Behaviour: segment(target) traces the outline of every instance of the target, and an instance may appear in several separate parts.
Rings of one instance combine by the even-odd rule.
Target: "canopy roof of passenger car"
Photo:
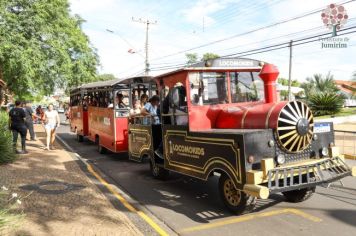
[[[123,79],[116,79],[104,81],[101,81],[93,82],[76,87],[71,90],[71,94],[74,94],[84,90],[105,89],[114,89],[125,88],[129,88],[129,84],[130,85],[134,83],[147,83],[153,81],[153,77],[149,76],[137,76],[135,77],[131,77]]]
[[[258,60],[243,58],[237,58],[239,57],[234,58],[230,57],[232,58],[224,58],[210,59],[206,61],[203,61],[189,65],[183,67],[176,70],[172,71],[156,76],[155,78],[160,78],[164,77],[183,71],[216,71],[239,70],[259,70],[263,67],[264,62]]]

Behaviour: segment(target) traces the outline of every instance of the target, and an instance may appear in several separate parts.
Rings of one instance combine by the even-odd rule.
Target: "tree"
[[[193,64],[199,62],[197,61],[198,57],[198,54],[196,53],[187,53],[185,54],[187,59],[187,63],[188,65]]]
[[[330,72],[324,77],[324,76],[320,74],[316,74],[312,77],[307,78],[307,82],[302,84],[301,87],[304,89],[306,97],[308,97],[313,94],[316,93],[320,92],[329,93],[335,93],[339,91],[334,81],[334,77]]]
[[[97,75],[97,79],[95,80],[100,81],[104,81],[118,79],[112,74],[99,74],[101,75]]]
[[[306,101],[313,112],[315,116],[334,114],[340,111],[343,105],[344,101],[344,96],[338,93],[339,90],[336,85],[334,81],[334,76],[329,72],[325,77],[320,74],[314,74],[314,76],[310,78],[307,78],[307,82],[304,83],[300,86],[304,89],[306,97]]]
[[[96,77],[96,68],[98,64],[98,58],[94,48],[90,45],[88,37],[82,32],[81,27],[83,20],[78,16],[71,16],[69,13],[69,5],[68,0],[8,0],[0,2],[0,73],[9,88],[20,98],[31,96],[35,94],[51,94],[55,88],[62,88],[73,87],[85,82],[95,81]]]
[[[202,59],[200,60],[205,61],[218,58],[220,57],[219,55],[212,53],[205,53],[202,58]]]

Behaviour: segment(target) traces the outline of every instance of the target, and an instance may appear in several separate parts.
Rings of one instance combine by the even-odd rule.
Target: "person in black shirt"
[[[24,110],[21,106],[21,102],[16,100],[15,104],[15,108],[11,109],[9,113],[10,119],[10,128],[13,134],[13,144],[15,149],[18,154],[25,154],[27,153],[26,148],[26,141],[27,129],[25,125],[25,119],[26,115]],[[22,150],[23,151],[19,152],[16,150],[16,146],[19,132],[21,136],[21,142]]]
[[[36,141],[36,138],[34,130],[33,121],[33,117],[37,117],[32,109],[31,104],[28,102],[26,102],[26,106],[24,108],[25,113],[26,117],[25,120],[25,124],[28,130],[29,130],[31,141]]]

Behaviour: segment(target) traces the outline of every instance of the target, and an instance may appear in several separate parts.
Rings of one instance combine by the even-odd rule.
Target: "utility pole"
[[[148,50],[149,45],[148,41],[148,37],[149,25],[152,24],[157,24],[157,21],[142,20],[141,18],[137,19],[136,20],[133,16],[132,19],[132,21],[141,23],[146,24],[146,32],[145,49],[145,75],[147,76],[149,73],[149,67]]]
[[[291,99],[291,84],[292,68],[292,45],[293,41],[291,40],[289,44],[290,49],[289,64],[289,71],[288,86],[288,101],[292,100]]]

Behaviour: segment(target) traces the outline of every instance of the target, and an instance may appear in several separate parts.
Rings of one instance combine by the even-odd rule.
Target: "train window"
[[[197,73],[189,73],[191,100],[192,104],[204,105],[217,104],[221,104],[228,103],[227,77],[227,73],[223,72],[201,72]]]
[[[259,76],[258,77],[258,72],[231,72],[230,74],[231,88],[231,95],[232,101],[233,103],[242,102],[258,101],[263,100],[264,96],[264,91],[263,82]]]

